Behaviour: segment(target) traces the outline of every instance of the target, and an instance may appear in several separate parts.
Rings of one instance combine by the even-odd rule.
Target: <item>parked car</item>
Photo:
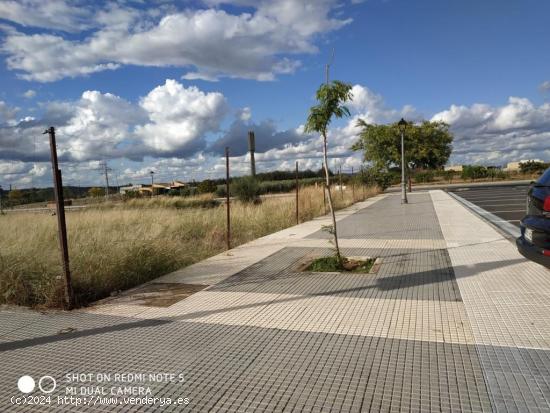
[[[527,258],[550,268],[550,168],[548,168],[538,180],[530,185],[527,196],[527,214],[521,221],[521,235],[516,241],[519,252]]]

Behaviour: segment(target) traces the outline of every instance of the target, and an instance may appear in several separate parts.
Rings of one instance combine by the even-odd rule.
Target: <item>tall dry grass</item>
[[[225,205],[206,208],[177,207],[178,199],[157,197],[149,200],[141,199],[67,213],[68,236],[72,277],[78,305],[83,305],[109,295],[113,291],[123,290],[222,252],[225,248]],[[62,279],[57,237],[56,217],[47,214],[13,213],[0,216],[0,303],[54,307],[62,304]],[[295,206],[293,196],[266,199],[259,205],[232,202],[232,244],[235,246],[295,224]],[[324,214],[322,188],[308,187],[300,191],[300,220],[305,221]],[[342,198],[339,191],[333,191],[337,210],[352,204],[352,190],[346,190]],[[363,199],[363,189],[356,188],[356,201]],[[366,198],[376,193],[377,189],[367,188],[365,192]],[[203,201],[208,198],[202,197],[188,202]]]

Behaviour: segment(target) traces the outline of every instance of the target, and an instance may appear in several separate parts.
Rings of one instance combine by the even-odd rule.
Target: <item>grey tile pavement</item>
[[[137,308],[117,305],[68,314],[40,314],[28,312],[0,312],[0,368],[0,407],[12,411],[210,411],[269,412],[292,411],[314,412],[417,411],[548,411],[550,368],[548,349],[483,343],[476,338],[484,324],[475,318],[476,310],[466,308],[462,287],[464,280],[475,280],[478,275],[467,263],[453,263],[453,247],[442,248],[446,240],[429,194],[414,193],[406,217],[397,196],[392,195],[339,221],[340,237],[346,240],[345,254],[382,257],[383,263],[377,274],[297,273],[297,265],[305,256],[330,254],[326,246],[312,246],[311,241],[326,236],[322,232],[275,252],[230,277],[167,308]],[[61,395],[69,388],[109,387],[96,379],[77,385],[65,383],[66,373],[99,373],[183,373],[184,383],[145,383],[155,397],[189,397],[189,405],[98,404],[72,405],[29,406],[9,404],[11,395],[20,395],[15,384],[22,374],[38,377],[48,374],[60,383],[54,395]],[[59,335],[59,331],[69,326],[78,330]],[[368,244],[366,237],[381,241]],[[456,280],[456,267],[463,278]],[[467,299],[472,295],[466,287]]]

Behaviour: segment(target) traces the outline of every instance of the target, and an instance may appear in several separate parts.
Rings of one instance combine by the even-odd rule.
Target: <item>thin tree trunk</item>
[[[328,165],[327,146],[327,140],[326,133],[323,132],[323,144],[324,164],[326,184],[328,195],[329,206],[332,218],[333,228],[333,234],[336,253],[337,258],[341,266],[343,265],[343,261],[340,253],[338,241],[336,221],[335,217],[330,186],[330,181]]]

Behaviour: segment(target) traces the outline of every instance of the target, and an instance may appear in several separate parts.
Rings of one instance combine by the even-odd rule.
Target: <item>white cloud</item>
[[[176,11],[171,9],[159,21],[153,13],[115,6],[97,13],[91,20],[94,30],[90,36],[82,40],[70,40],[58,34],[44,33],[29,35],[13,30],[7,31],[1,51],[7,55],[6,63],[9,69],[16,70],[23,79],[47,82],[67,77],[81,76],[105,70],[114,70],[123,65],[133,65],[163,67],[174,66],[190,69],[183,77],[189,79],[215,80],[221,76],[266,80],[273,80],[278,74],[293,73],[300,64],[292,55],[316,52],[315,40],[321,34],[337,29],[350,22],[350,19],[335,19],[328,16],[337,5],[337,0],[267,1],[231,1],[230,3],[253,8],[255,12],[232,14],[220,9],[205,9]],[[8,19],[18,22],[23,13],[18,11],[8,15]],[[76,16],[66,24],[67,30],[73,26]],[[206,2],[215,6],[223,2],[214,0]]]
[[[0,127],[0,159],[39,160],[49,157],[46,139],[38,139],[46,127],[52,125],[56,125],[59,157],[65,161],[86,161],[96,159],[126,157],[133,159],[141,159],[146,156],[189,156],[206,146],[204,138],[206,133],[217,130],[228,109],[225,97],[219,92],[204,93],[195,87],[186,88],[175,80],[167,80],[165,84],[155,88],[139,101],[137,105],[113,94],[86,90],[76,102],[51,102],[46,104],[44,116],[39,120],[29,117],[18,122],[13,120],[15,115],[14,110],[8,107],[4,102],[0,102],[0,113],[6,112],[4,117],[12,120]]]
[[[441,120],[451,125],[451,129],[455,135],[454,148],[452,158],[452,163],[491,163],[500,165],[510,161],[522,159],[537,158],[550,159],[550,104],[546,103],[539,106],[524,98],[510,97],[506,105],[494,107],[486,104],[475,104],[469,107],[453,105],[447,110],[438,113],[433,116],[431,120]]]
[[[203,138],[206,132],[217,130],[228,109],[226,99],[222,94],[217,92],[205,93],[194,87],[185,88],[179,83],[173,80],[167,80],[165,84],[157,87],[141,100],[140,104],[149,116],[150,122],[136,128],[136,135],[140,137],[145,144],[156,152],[172,153],[185,149],[191,145],[196,144],[198,139]]]
[[[29,26],[71,32],[81,31],[90,28],[90,19],[92,12],[88,6],[83,2],[78,0],[71,2],[63,0],[3,0],[0,4],[0,15],[4,19],[9,20],[24,26]]]
[[[9,122],[13,120],[14,120],[16,115],[19,110],[18,108],[9,106],[6,102],[0,100],[0,124],[3,122]]]
[[[351,91],[353,96],[352,101],[347,105],[362,119],[369,123],[377,124],[378,123],[387,123],[396,121],[403,117],[410,121],[419,120],[422,116],[417,112],[415,108],[410,105],[406,105],[400,110],[388,108],[382,96],[373,92],[367,87],[360,85],[354,85]]]
[[[26,99],[31,99],[36,96],[36,91],[32,90],[33,89],[28,89],[27,91],[23,93],[23,97],[28,98]]]
[[[550,92],[550,80],[549,80],[542,82],[539,86],[540,91],[544,93],[546,92]]]
[[[80,160],[96,159],[107,156],[112,156],[113,153],[121,152],[119,146],[124,140],[129,138],[134,125],[147,121],[147,114],[140,108],[115,95],[108,93],[103,94],[97,91],[85,91],[79,101],[75,104],[73,113],[66,125],[58,128],[59,151],[60,155],[65,155],[73,159]]]
[[[322,164],[322,148],[320,136],[303,134],[303,126],[281,131],[272,121],[250,122],[251,109],[247,107],[234,112],[236,119],[218,138],[207,143],[203,137],[219,130],[220,124],[229,111],[228,103],[222,93],[206,93],[194,87],[186,87],[174,80],[168,80],[163,84],[153,89],[136,104],[114,95],[97,91],[86,91],[76,102],[51,102],[45,105],[43,118],[39,120],[30,117],[15,122],[16,111],[3,102],[0,106],[11,120],[0,128],[0,165],[0,180],[17,182],[20,186],[30,179],[50,185],[48,163],[49,147],[42,134],[46,126],[58,124],[58,142],[64,174],[70,183],[90,181],[89,171],[94,170],[93,179],[98,180],[96,161],[105,158],[115,164],[123,158],[132,159],[132,167],[119,167],[119,182],[149,182],[148,170],[154,170],[156,180],[217,178],[223,175],[226,166],[220,152],[227,145],[231,147],[231,170],[233,175],[248,173],[249,163],[246,147],[246,132],[251,128],[255,130],[257,139],[256,159],[258,171],[293,168],[297,159],[301,168],[319,169]],[[537,158],[550,160],[550,104],[535,105],[526,98],[511,97],[504,105],[494,106],[480,103],[469,106],[453,105],[433,116],[431,120],[442,120],[449,123],[455,135],[452,163],[503,164],[511,160]],[[375,123],[396,121],[401,116],[414,120],[419,116],[414,108],[407,105],[398,110],[388,107],[381,96],[360,85],[354,85],[355,98],[350,105],[352,117],[336,123],[330,128],[329,137],[330,168],[335,169],[342,164],[345,171],[360,168],[361,154],[350,150],[359,132],[356,122],[359,117]]]
[[[250,120],[252,116],[251,108],[249,107],[245,107],[238,111],[238,117],[241,121],[246,122]]]

